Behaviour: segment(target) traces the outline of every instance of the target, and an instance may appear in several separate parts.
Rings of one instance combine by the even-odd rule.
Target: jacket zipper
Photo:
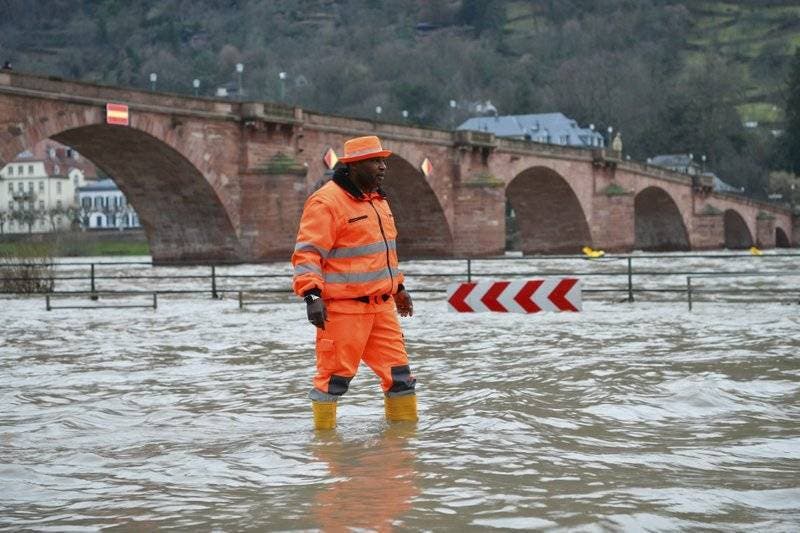
[[[376,213],[378,220],[380,230],[386,249],[386,254],[387,268],[390,274],[391,286],[390,291],[393,291],[394,287],[394,283],[393,276],[391,268],[390,259],[389,249],[388,244],[382,223],[380,214],[377,209],[374,205],[371,199],[368,201],[373,209]]]

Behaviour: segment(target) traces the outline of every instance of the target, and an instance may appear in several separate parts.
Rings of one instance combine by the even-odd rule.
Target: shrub
[[[0,292],[7,293],[37,293],[52,292],[54,288],[54,272],[52,254],[49,246],[40,244],[18,244],[10,251],[0,252]]]

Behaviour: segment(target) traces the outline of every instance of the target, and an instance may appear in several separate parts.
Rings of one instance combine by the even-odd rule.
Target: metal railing
[[[115,297],[123,294],[131,294],[140,295],[148,293],[136,292],[132,293],[122,292],[108,293],[86,292],[84,293],[60,293],[48,294],[45,296],[46,310],[49,311],[57,309],[108,309],[112,308],[116,309],[121,308],[151,308],[156,311],[158,304],[158,296],[156,292],[151,293],[152,301],[146,304],[136,303],[113,303],[110,305],[65,305],[53,306],[52,299],[59,297],[73,297],[79,295],[87,295],[92,300],[97,302],[100,298],[101,294],[110,294]]]
[[[449,283],[490,279],[567,276],[600,280],[596,283],[584,283],[585,294],[621,294],[623,301],[631,303],[647,294],[679,294],[692,305],[700,294],[748,294],[745,288],[697,287],[697,280],[724,276],[742,278],[748,276],[758,278],[795,276],[800,270],[800,253],[776,253],[760,256],[737,254],[670,254],[608,255],[601,258],[588,258],[581,256],[515,256],[449,259],[420,259],[404,263],[403,268],[414,292],[444,293]],[[222,263],[204,266],[155,266],[150,262],[110,262],[54,262],[48,265],[52,270],[53,294],[94,295],[129,294],[207,294],[215,300],[229,293],[237,295],[241,306],[257,303],[256,294],[291,293],[291,272],[236,273],[225,269],[244,265]],[[3,267],[21,267],[27,263],[0,263],[0,289],[4,279],[11,282],[25,278],[3,277]],[[729,268],[733,261],[749,260],[751,268],[721,271],[721,267]],[[790,268],[779,270],[769,264],[783,258],[790,258]],[[686,264],[698,259],[713,260],[713,265],[700,267]],[[253,268],[280,266],[279,262],[245,265]],[[669,278],[686,280],[671,284]],[[130,286],[143,283],[148,286],[138,288]],[[16,291],[0,291],[9,294],[22,294]],[[435,262],[447,264],[444,269]],[[146,268],[148,272],[135,272]]]
[[[711,300],[698,300],[697,295],[724,295],[743,296],[747,298],[734,300],[734,302],[753,303],[759,302],[768,303],[800,304],[800,270],[796,271],[783,271],[779,274],[784,278],[792,278],[798,280],[791,284],[792,288],[769,286],[759,286],[728,288],[705,288],[696,284],[696,280],[729,277],[741,279],[745,278],[760,279],[775,276],[775,273],[764,272],[754,273],[712,273],[696,274],[686,277],[686,294],[687,298],[688,310],[692,311],[695,303],[702,301],[713,301]]]

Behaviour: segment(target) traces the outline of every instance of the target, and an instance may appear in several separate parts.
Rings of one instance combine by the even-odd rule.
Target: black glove
[[[309,321],[318,328],[325,329],[325,322],[327,319],[327,314],[323,299],[317,296],[307,295],[305,299],[307,306],[307,316]]]

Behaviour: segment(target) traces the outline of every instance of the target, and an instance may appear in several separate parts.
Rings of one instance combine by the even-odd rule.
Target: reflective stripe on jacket
[[[294,270],[293,289],[301,297],[314,288],[320,289],[323,299],[346,300],[367,296],[379,296],[397,293],[398,284],[403,283],[403,275],[399,272],[396,245],[397,233],[392,213],[385,198],[380,193],[362,194],[358,199],[334,181],[330,181],[309,197],[304,207],[292,260]]]

